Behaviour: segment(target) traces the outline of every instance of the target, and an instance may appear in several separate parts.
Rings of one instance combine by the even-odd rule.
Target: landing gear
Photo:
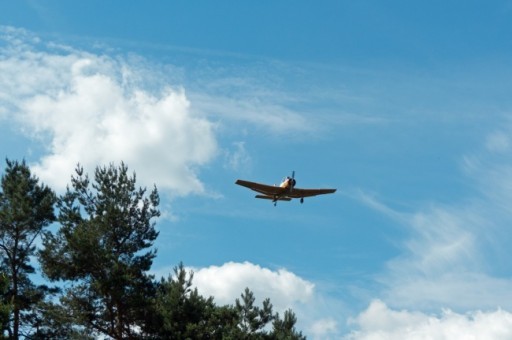
[[[300,200],[300,203],[303,204],[304,202],[304,200],[303,196]]]

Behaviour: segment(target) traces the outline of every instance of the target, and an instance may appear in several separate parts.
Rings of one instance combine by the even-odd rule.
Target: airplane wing
[[[260,193],[267,195],[278,195],[284,192],[287,189],[276,186],[272,186],[253,182],[242,180],[237,180],[235,183],[239,185],[243,186]]]
[[[290,193],[286,194],[286,196],[294,198],[300,198],[314,196],[333,193],[337,190],[335,189],[306,189],[294,188]]]

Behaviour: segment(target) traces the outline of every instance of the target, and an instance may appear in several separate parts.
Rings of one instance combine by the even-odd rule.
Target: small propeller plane
[[[256,195],[255,198],[272,200],[275,206],[277,205],[277,201],[290,201],[294,198],[300,199],[300,203],[304,203],[304,198],[318,195],[334,193],[337,189],[301,189],[295,187],[296,183],[294,176],[295,172],[293,171],[291,177],[286,177],[279,186],[274,185],[272,186],[238,179],[235,183],[236,184],[246,187],[263,195]]]

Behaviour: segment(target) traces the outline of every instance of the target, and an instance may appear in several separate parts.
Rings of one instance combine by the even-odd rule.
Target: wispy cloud
[[[383,271],[375,277],[381,285],[380,297],[388,304],[396,307],[426,310],[434,310],[447,307],[457,310],[473,310],[501,307],[512,309],[510,289],[512,282],[509,278],[509,266],[499,265],[503,256],[507,256],[510,239],[509,226],[512,219],[512,209],[510,191],[512,184],[512,164],[507,152],[509,131],[492,132],[482,143],[482,148],[463,157],[461,172],[465,173],[467,182],[472,184],[478,191],[473,191],[471,196],[462,197],[458,202],[446,203],[431,203],[402,212],[378,200],[376,196],[360,191],[352,196],[366,206],[390,218],[403,228],[405,238],[397,243],[401,254],[388,260]]]
[[[505,152],[510,151],[510,145],[511,141],[510,140],[509,135],[502,131],[497,131],[495,132],[490,134],[487,138],[486,143],[486,147],[489,151],[493,152],[497,152],[501,153]]]
[[[493,260],[488,251],[494,244],[492,240],[496,241],[496,228],[491,225],[497,221],[488,221],[485,206],[471,202],[462,207],[435,206],[425,207],[423,211],[407,214],[398,212],[367,195],[361,195],[361,201],[370,207],[392,218],[401,224],[407,236],[403,242],[397,244],[401,249],[400,255],[387,261],[383,272],[375,277],[382,286],[380,296],[391,305],[406,308],[433,309],[449,307],[461,310],[471,310],[477,308],[489,308],[500,306],[511,308],[510,304],[506,303],[512,296],[509,292],[512,282],[505,277],[493,277],[492,273],[488,272],[489,262]]]
[[[245,142],[234,142],[232,150],[225,150],[225,167],[231,169],[235,171],[246,170],[251,167],[252,160],[250,155],[246,149]]]
[[[304,117],[305,115],[293,110],[282,104],[269,100],[269,98],[258,98],[244,97],[248,94],[237,94],[242,97],[215,96],[205,93],[198,93],[191,96],[195,103],[194,107],[198,109],[202,112],[207,112],[212,118],[234,122],[233,126],[241,123],[251,129],[255,129],[264,130],[273,134],[286,135],[299,132],[311,134],[319,129],[320,125],[313,119]]]
[[[372,193],[366,192],[360,189],[349,191],[345,191],[346,195],[353,198],[357,200],[366,206],[394,220],[399,223],[405,223],[409,217],[406,213],[403,213],[395,210],[385,204],[379,200],[376,194]]]

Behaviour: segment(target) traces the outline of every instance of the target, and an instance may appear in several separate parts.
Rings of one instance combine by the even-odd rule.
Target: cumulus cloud
[[[0,61],[0,84],[3,106],[1,112],[9,112],[21,125],[26,134],[45,144],[47,153],[32,167],[36,174],[45,182],[60,191],[66,185],[78,161],[90,174],[96,166],[123,161],[137,173],[139,182],[147,186],[157,184],[159,188],[180,195],[204,192],[204,187],[197,174],[198,167],[210,161],[218,151],[214,124],[199,114],[191,112],[190,103],[183,89],[174,89],[169,86],[150,91],[137,65],[132,65],[120,59],[61,48],[45,50],[30,43],[26,32],[4,29],[2,37],[9,43],[7,48],[2,49]]]
[[[314,322],[311,326],[309,330],[313,339],[327,339],[331,336],[337,335],[339,331],[338,327],[338,323],[335,319],[331,318],[324,318],[326,319],[321,319]]]
[[[221,304],[232,304],[248,286],[260,302],[268,296],[277,311],[283,311],[295,305],[308,303],[312,300],[314,289],[314,284],[297,276],[293,273],[285,269],[279,269],[275,271],[247,262],[239,263],[233,262],[229,262],[219,266],[211,266],[194,270],[194,282],[201,294],[205,296],[214,296],[217,302]]]
[[[413,312],[405,310],[392,310],[383,302],[379,300],[374,300],[365,311],[348,322],[357,328],[343,338],[347,340],[368,340],[407,339],[411,340],[430,339],[490,339],[495,340],[512,338],[512,313],[499,309],[494,311],[486,312],[479,310],[462,314],[456,313],[450,310],[444,310],[441,315],[431,315],[419,312]]]
[[[247,286],[253,292],[256,298],[256,303],[260,305],[264,298],[269,298],[274,307],[274,311],[282,315],[285,310],[292,309],[297,316],[297,328],[313,339],[327,339],[331,336],[339,336],[339,323],[331,315],[335,307],[336,302],[326,296],[316,288],[315,284],[295,274],[284,268],[273,270],[248,262],[228,262],[220,266],[212,266],[194,269],[194,278],[193,282],[202,296],[214,296],[217,304],[233,304]]]

